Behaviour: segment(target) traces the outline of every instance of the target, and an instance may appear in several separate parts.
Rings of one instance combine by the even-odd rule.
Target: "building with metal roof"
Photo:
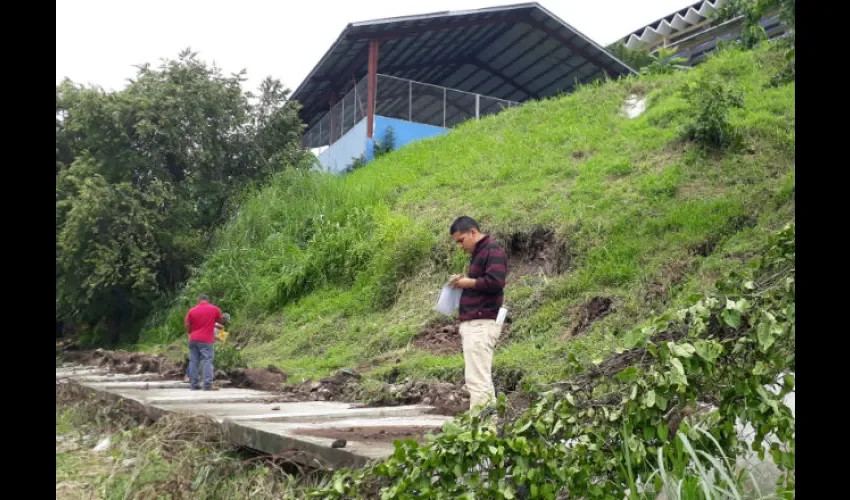
[[[690,66],[699,63],[716,48],[718,42],[735,40],[740,36],[743,20],[743,16],[720,23],[715,22],[714,16],[729,0],[700,0],[638,29],[623,38],[622,42],[630,49],[646,49],[654,52],[661,47],[676,49],[675,57],[682,57]],[[763,16],[760,22],[770,40],[782,36],[787,28],[779,19],[779,9],[774,9]]]
[[[397,147],[418,139],[443,133],[456,124],[495,113],[528,100],[551,97],[603,77],[615,78],[635,72],[599,45],[537,3],[523,3],[508,6],[381,19],[349,24],[291,96],[302,104],[301,117],[307,127],[303,142],[304,147],[320,151],[319,160],[325,169],[337,172],[351,164],[354,158],[370,158],[375,143],[389,127],[393,128]]]

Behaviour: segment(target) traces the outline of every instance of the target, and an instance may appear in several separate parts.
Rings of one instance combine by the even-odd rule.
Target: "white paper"
[[[498,312],[498,314],[496,320],[496,324],[500,326],[503,325],[505,320],[507,316],[508,311],[505,307],[501,307]]]
[[[462,291],[461,289],[456,288],[446,285],[442,288],[440,296],[435,308],[439,312],[445,315],[452,315],[458,310]]]

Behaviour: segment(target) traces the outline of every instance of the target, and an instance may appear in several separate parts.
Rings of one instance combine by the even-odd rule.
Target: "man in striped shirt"
[[[463,250],[471,255],[468,276],[452,275],[450,282],[452,286],[463,290],[460,302],[458,316],[465,366],[465,382],[470,394],[470,409],[487,403],[495,398],[495,391],[492,379],[492,363],[495,346],[501,332],[501,326],[495,322],[503,302],[503,292],[507,271],[507,256],[505,250],[488,235],[481,233],[478,223],[470,217],[463,216],[456,219],[450,227],[451,236]]]

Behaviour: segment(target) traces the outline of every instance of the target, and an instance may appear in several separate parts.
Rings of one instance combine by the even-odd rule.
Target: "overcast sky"
[[[246,89],[255,90],[261,80],[269,75],[279,79],[293,91],[336,39],[348,23],[379,18],[453,10],[462,10],[518,3],[510,0],[311,0],[56,0],[56,83],[67,77],[78,83],[99,85],[109,90],[121,89],[136,72],[134,65],[147,62],[156,63],[163,57],[174,58],[183,48],[190,47],[205,61],[214,62],[227,73],[247,69]],[[540,4],[584,34],[603,46],[655,20],[690,4],[693,0],[540,0]]]

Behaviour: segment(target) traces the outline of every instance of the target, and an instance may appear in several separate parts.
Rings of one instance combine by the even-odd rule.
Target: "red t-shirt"
[[[189,338],[194,341],[212,343],[214,342],[214,332],[216,321],[222,320],[222,314],[219,308],[208,302],[201,302],[187,312],[186,321],[190,327],[190,333]]]

